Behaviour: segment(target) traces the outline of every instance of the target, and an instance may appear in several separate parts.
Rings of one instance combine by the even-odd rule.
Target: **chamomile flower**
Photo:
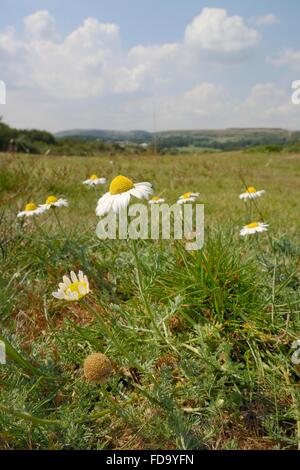
[[[59,284],[59,288],[57,292],[52,293],[53,297],[62,300],[71,301],[75,301],[79,300],[85,296],[90,292],[89,283],[87,276],[83,274],[83,272],[79,270],[78,276],[71,270],[70,277],[66,276],[63,276],[63,282]]]
[[[21,218],[25,217],[29,217],[37,215],[39,215],[45,212],[45,209],[40,206],[39,208],[35,203],[31,202],[27,204],[26,203],[24,210],[19,212],[17,215],[17,217]]]
[[[257,190],[255,187],[252,186],[248,187],[245,193],[240,194],[239,198],[242,200],[256,199],[257,198],[263,196],[261,195],[265,193],[265,190]]]
[[[180,196],[178,200],[177,199],[177,204],[181,204],[179,205],[189,202],[195,202],[196,199],[199,195],[199,193],[197,193],[187,192]]]
[[[106,183],[106,178],[98,178],[98,176],[94,174],[87,179],[88,180],[83,181],[83,184],[90,186],[103,185]]]
[[[249,224],[244,226],[240,231],[240,235],[243,236],[251,235],[257,233],[259,233],[267,231],[268,227],[268,224],[260,222],[253,222]]]
[[[153,196],[149,201],[148,203],[151,204],[160,204],[165,202],[165,199],[162,198],[158,196]]]
[[[46,203],[40,206],[40,207],[45,209],[46,210],[50,209],[51,208],[62,207],[66,207],[68,206],[68,202],[67,200],[62,198],[57,198],[56,196],[50,195],[52,196],[48,196],[45,202]]]
[[[110,184],[109,190],[110,191],[106,193],[99,199],[96,210],[96,215],[101,217],[107,213],[112,209],[114,213],[119,213],[122,208],[125,208],[129,205],[131,197],[133,196],[139,199],[149,199],[153,192],[152,184],[148,182],[135,183],[131,180],[125,176],[119,175],[112,180]]]

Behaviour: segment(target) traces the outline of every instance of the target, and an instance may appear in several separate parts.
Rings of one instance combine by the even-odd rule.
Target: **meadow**
[[[0,366],[0,449],[300,449],[300,366],[292,362],[293,342],[300,339],[300,244],[299,193],[300,155],[236,152],[175,155],[105,155],[97,157],[61,157],[0,154],[0,339],[6,344],[7,364]],[[172,204],[185,192],[200,192],[199,201],[205,205],[205,243],[202,251],[186,252],[183,241],[109,241],[98,240],[95,231],[98,220],[95,214],[96,202],[114,177],[120,174],[127,176],[136,182],[149,181],[154,185],[155,193]],[[91,292],[76,302],[65,302],[53,297],[63,275],[82,270],[89,280]],[[100,384],[88,379],[83,370],[84,361],[92,352],[100,352],[110,359],[111,369],[105,381]],[[28,202],[43,204],[49,195],[66,198],[70,205],[24,220],[16,217]],[[253,206],[252,221],[239,194],[245,191],[244,185],[267,191]],[[254,220],[269,223],[268,232],[241,238],[239,229]],[[81,183],[92,174],[107,178],[107,186],[87,187]]]

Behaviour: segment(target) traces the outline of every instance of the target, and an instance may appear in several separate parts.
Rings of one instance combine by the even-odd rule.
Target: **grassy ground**
[[[37,157],[0,155],[0,184],[1,211],[0,216],[0,338],[6,342],[8,362],[0,367],[0,449],[249,449],[300,448],[300,368],[291,362],[293,340],[300,339],[300,284],[299,195],[300,155],[279,155],[245,154],[236,152],[223,154],[131,157]],[[136,180],[153,182],[157,193],[173,203],[180,194],[187,191],[200,191],[200,199],[205,205],[205,245],[202,251],[186,252],[183,242],[128,241],[100,241],[95,234],[95,207],[97,194],[80,183],[93,172],[111,179],[120,173]],[[252,215],[254,219],[263,217],[270,225],[268,233],[242,240],[239,236],[239,229],[248,221],[244,205],[237,196],[245,189],[243,181],[267,192],[259,202],[259,214]],[[92,292],[78,303],[65,303],[51,297],[64,273],[83,270],[90,280]],[[15,216],[29,200],[42,203],[50,193],[69,199],[70,207],[59,210],[60,226],[51,211],[23,225]],[[104,352],[112,361],[113,373],[105,385],[98,385],[84,380],[83,362],[90,352]]]

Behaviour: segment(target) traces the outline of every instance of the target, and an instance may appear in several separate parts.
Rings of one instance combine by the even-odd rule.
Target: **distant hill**
[[[59,132],[54,134],[57,139],[62,138],[66,138],[90,140],[99,140],[115,142],[130,142],[137,143],[150,142],[152,138],[152,134],[149,132],[141,130],[123,131],[108,130],[90,129],[86,130],[80,129],[73,129],[65,131]]]
[[[200,148],[222,150],[232,150],[267,145],[281,145],[292,144],[300,141],[300,131],[291,131],[279,128],[228,128],[230,129],[207,130],[177,130],[156,132],[156,137],[158,147],[162,149],[180,148],[192,146]],[[89,129],[85,130],[81,129],[75,129],[55,133],[56,139],[66,138],[82,140],[100,140],[106,142],[125,142],[131,144],[151,143],[154,139],[154,133],[141,130],[125,131],[107,130]]]

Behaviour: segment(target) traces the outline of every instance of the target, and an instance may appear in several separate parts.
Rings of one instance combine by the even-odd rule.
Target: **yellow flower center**
[[[84,289],[86,293],[87,289],[87,284],[83,281],[76,281],[78,282],[71,283],[65,291],[66,296],[71,300],[70,297],[70,293],[77,292],[78,296],[78,300],[85,296],[87,294],[84,294],[80,293],[79,288],[81,285]]]
[[[248,193],[255,193],[257,191],[255,187],[251,186],[252,187],[248,187],[247,190]]]
[[[55,203],[59,200],[54,196],[49,196],[46,201],[46,204],[50,204]]]
[[[157,201],[161,198],[157,196],[153,196],[152,199],[152,201]]]
[[[26,203],[25,210],[27,212],[32,211],[37,209],[37,205],[34,203],[28,203],[27,205]]]
[[[110,185],[109,191],[111,195],[114,195],[123,193],[133,189],[134,185],[132,181],[128,178],[121,175],[119,175],[113,179]]]
[[[90,176],[90,180],[97,180],[98,178],[98,176],[94,174]]]
[[[250,229],[256,228],[259,227],[259,223],[255,222],[248,224],[246,227]]]
[[[190,192],[186,192],[188,193],[184,193],[182,197],[183,199],[187,199],[193,194]]]

